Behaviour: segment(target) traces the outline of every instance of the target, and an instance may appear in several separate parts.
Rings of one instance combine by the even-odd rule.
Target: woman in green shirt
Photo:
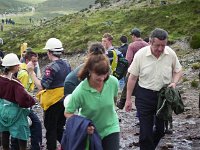
[[[110,66],[109,61],[106,55],[102,51],[97,49],[93,53],[89,54],[83,67],[78,74],[78,76],[82,81],[73,92],[68,103],[65,108],[65,117],[71,117],[78,108],[79,110],[79,115],[91,120],[94,124],[98,133],[100,134],[102,141],[102,145],[104,150],[119,150],[119,134],[120,130],[118,118],[117,114],[115,110],[115,100],[117,96],[118,92],[118,80],[114,76],[110,75]],[[88,133],[91,134],[93,133],[94,129],[93,127],[88,127]]]

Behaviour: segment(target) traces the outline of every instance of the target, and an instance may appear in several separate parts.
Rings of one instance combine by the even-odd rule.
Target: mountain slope
[[[50,0],[46,1],[40,4],[37,9],[39,10],[37,11],[42,11],[57,10],[73,10],[78,11],[84,8],[87,8],[89,5],[94,3],[94,0],[55,0],[57,1],[53,0]]]
[[[17,12],[18,10],[18,8],[23,7],[27,5],[28,4],[24,2],[20,2],[13,0],[0,0],[0,12],[1,14],[7,12],[8,13]]]
[[[169,33],[170,37],[170,41],[172,41],[183,38],[187,37],[191,37],[195,33],[200,32],[200,0],[188,0],[180,3],[166,5],[158,7],[147,7],[136,8],[134,3],[129,6],[123,6],[115,8],[105,8],[97,10],[92,11],[88,10],[82,13],[82,12],[77,13],[55,18],[53,20],[45,22],[42,26],[36,27],[30,30],[19,26],[12,30],[12,34],[4,34],[4,38],[6,42],[3,48],[8,51],[18,52],[20,44],[23,42],[26,42],[32,47],[39,52],[41,52],[41,49],[44,45],[47,39],[51,37],[56,37],[60,39],[64,44],[67,53],[71,53],[76,52],[83,51],[87,46],[88,41],[101,41],[101,37],[105,32],[109,32],[113,34],[115,38],[113,43],[118,46],[118,39],[120,35],[124,34],[128,36],[130,31],[133,27],[137,27],[141,29],[143,37],[149,36],[150,31],[156,27],[165,28]]]
[[[23,7],[33,7],[37,10],[34,10],[41,13],[42,12],[46,14],[50,12],[59,11],[79,11],[83,9],[90,7],[88,6],[94,4],[95,0],[55,0],[16,0],[0,0],[0,13],[15,13],[29,11],[31,10]]]

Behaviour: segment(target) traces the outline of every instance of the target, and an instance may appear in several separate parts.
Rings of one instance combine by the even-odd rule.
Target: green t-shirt
[[[104,86],[100,94],[100,92],[99,92],[95,89],[91,87],[90,86],[87,79],[80,83],[77,87],[72,94],[70,99],[65,109],[65,111],[69,113],[74,113],[78,108],[79,110],[79,115],[83,116],[91,120],[94,124],[96,128],[102,139],[106,136],[112,133],[119,132],[120,130],[118,118],[115,108],[114,97],[117,97],[118,91],[118,80],[114,76],[110,75],[108,79],[104,84]]]

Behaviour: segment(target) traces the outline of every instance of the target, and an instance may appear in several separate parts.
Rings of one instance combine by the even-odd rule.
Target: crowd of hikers
[[[4,150],[27,150],[28,139],[31,141],[30,150],[40,150],[42,146],[42,124],[40,120],[32,107],[38,102],[43,109],[44,113],[43,121],[46,132],[46,149],[51,150],[120,150],[120,123],[116,109],[124,109],[128,112],[132,111],[133,95],[137,112],[135,117],[138,117],[140,130],[139,139],[139,146],[141,150],[155,150],[160,140],[168,130],[168,122],[172,123],[172,111],[178,114],[184,112],[184,107],[179,93],[176,87],[182,76],[182,67],[175,52],[167,45],[168,33],[164,29],[156,28],[151,32],[149,37],[144,41],[141,37],[141,31],[137,28],[133,28],[130,34],[132,41],[129,45],[126,35],[119,37],[122,44],[119,48],[112,45],[113,37],[110,33],[105,33],[102,37],[101,42],[96,42],[90,43],[87,50],[87,54],[83,63],[73,69],[67,61],[61,58],[64,50],[62,42],[56,38],[52,38],[48,39],[43,49],[46,50],[48,57],[51,62],[46,66],[43,73],[40,73],[40,69],[38,61],[38,55],[34,52],[32,48],[28,48],[26,43],[21,44],[21,58],[19,59],[16,54],[12,53],[7,54],[1,53],[0,89],[0,146]],[[121,96],[117,101],[119,89],[123,90]],[[35,96],[33,94],[37,91]]]
[[[7,24],[5,25],[10,24],[15,25],[15,21],[14,20],[10,18],[9,19],[5,18],[7,19],[1,19],[1,23],[0,27],[1,31],[4,31],[4,25]]]

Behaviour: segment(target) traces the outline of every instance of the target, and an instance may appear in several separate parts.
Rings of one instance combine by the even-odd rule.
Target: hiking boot
[[[138,142],[134,142],[134,141],[128,145],[130,146],[128,147],[134,147],[132,146],[139,147],[140,145],[138,140]]]
[[[173,132],[171,129],[166,129],[165,131],[165,135],[166,134],[170,135],[174,133]]]
[[[119,109],[123,109],[125,105],[125,101],[127,100],[121,99],[118,101],[117,101],[116,105]]]

